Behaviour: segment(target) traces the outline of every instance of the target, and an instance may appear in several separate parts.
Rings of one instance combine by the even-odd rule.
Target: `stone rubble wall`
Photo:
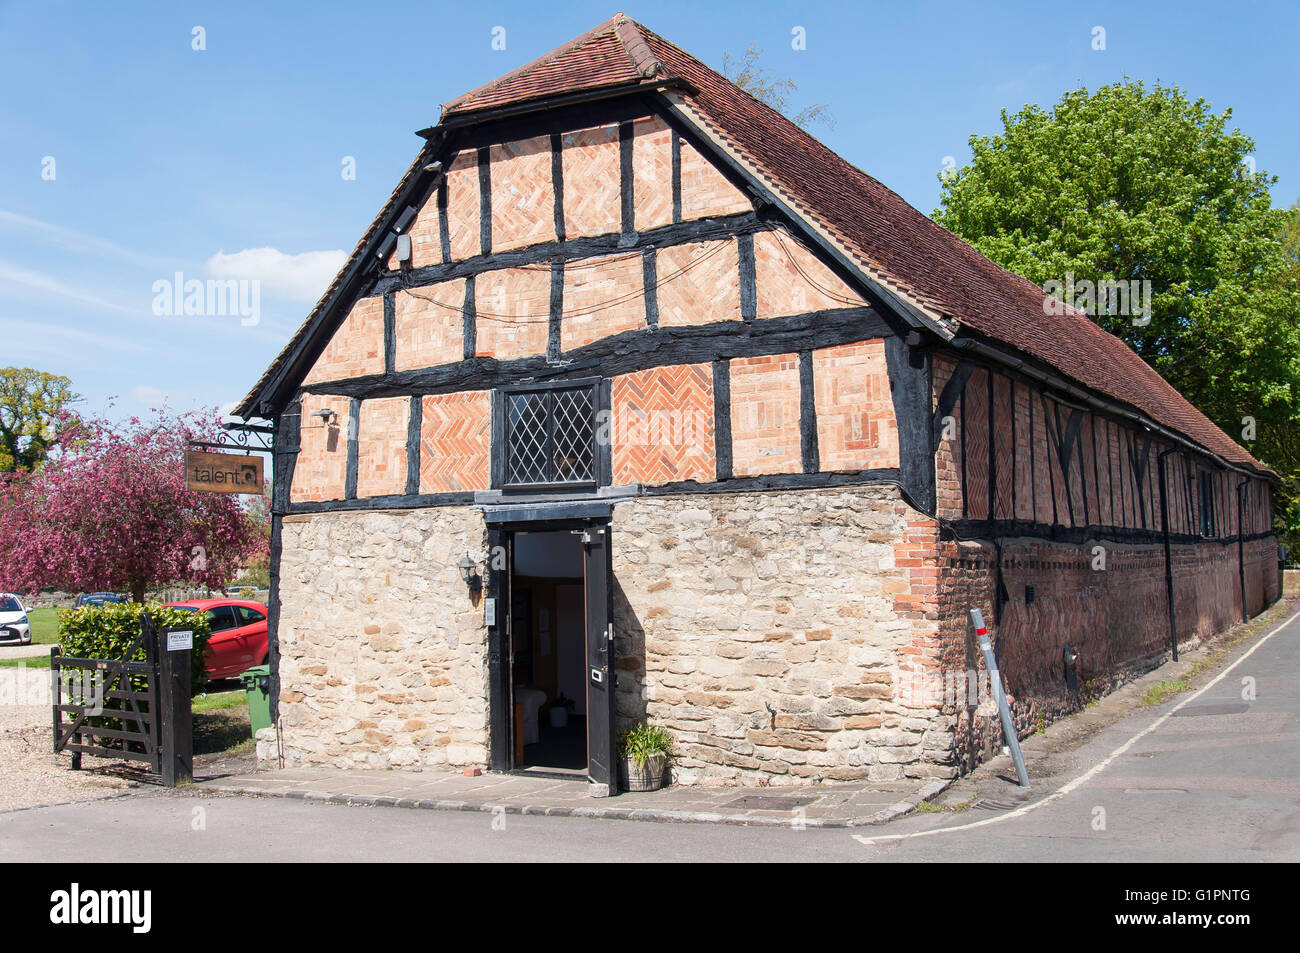
[[[483,563],[487,545],[483,516],[466,506],[378,512],[357,511],[288,516],[283,521],[279,635],[283,747],[286,765],[329,765],[337,767],[482,766],[488,759],[487,686],[487,634],[480,605],[473,604],[457,565],[466,552]]]
[[[914,620],[900,616],[899,606],[912,587],[911,569],[898,565],[896,550],[907,545],[911,511],[891,486],[637,499],[615,506],[613,530],[619,716],[623,725],[646,719],[670,729],[678,743],[673,776],[678,783],[772,785],[834,780],[951,776],[951,735],[937,708],[915,707],[898,696],[900,661],[915,639]]]

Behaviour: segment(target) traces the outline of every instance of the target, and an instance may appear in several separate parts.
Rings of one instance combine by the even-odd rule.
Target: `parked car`
[[[0,644],[31,644],[31,630],[30,621],[20,599],[15,595],[7,593],[0,593]]]
[[[267,607],[261,602],[230,599],[199,599],[167,604],[167,608],[204,613],[209,622],[211,634],[205,659],[208,678],[213,680],[234,677],[254,666],[268,662]]]
[[[74,608],[79,608],[85,606],[97,606],[109,603],[125,603],[129,600],[115,593],[103,592],[80,594],[75,601]]]

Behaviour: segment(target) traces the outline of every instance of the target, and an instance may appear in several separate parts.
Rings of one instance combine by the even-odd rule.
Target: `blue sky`
[[[69,376],[93,413],[116,395],[114,415],[141,412],[166,399],[173,408],[232,404],[245,393],[296,328],[412,159],[420,142],[412,133],[437,122],[440,104],[594,27],[620,8],[608,3],[270,3],[0,2],[0,365],[31,366]],[[753,43],[771,72],[797,81],[796,103],[828,101],[836,124],[813,132],[928,215],[939,201],[938,171],[948,155],[961,165],[969,158],[968,136],[997,131],[1000,109],[1053,104],[1066,89],[1098,86],[1128,76],[1178,85],[1220,110],[1232,106],[1234,124],[1257,140],[1256,166],[1279,176],[1273,201],[1288,206],[1300,196],[1299,5],[1279,3],[723,3],[627,2],[622,10],[715,67]],[[259,319],[155,314],[155,283],[179,274],[186,278],[261,276]],[[791,49],[793,28],[805,30],[806,50]],[[493,29],[505,27],[505,50],[492,49]],[[1096,26],[1105,28],[1105,51],[1092,49]],[[355,179],[342,176],[344,157],[355,159]],[[203,27],[204,50],[194,50],[194,27]]]

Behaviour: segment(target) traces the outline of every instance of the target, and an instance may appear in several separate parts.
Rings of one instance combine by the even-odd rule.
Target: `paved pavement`
[[[519,774],[487,774],[473,777],[442,771],[341,771],[336,769],[302,768],[263,772],[201,782],[198,788],[223,793],[293,798],[339,804],[566,817],[582,817],[627,820],[721,823],[745,826],[855,827],[882,823],[912,811],[918,802],[940,794],[950,782],[929,780],[757,788],[672,787],[656,792],[625,793],[615,798],[593,798],[588,794],[588,781]]]
[[[356,807],[301,800],[158,790],[92,802],[0,814],[0,861],[34,860],[101,860],[354,860],[933,861],[1300,861],[1300,691],[1300,620],[1234,648],[1220,674],[1203,675],[1196,690],[1113,722],[1078,745],[1057,747],[1036,737],[1026,742],[1035,789],[1024,797],[1010,779],[1009,764],[994,762],[937,798],[948,810],[910,815],[882,827],[856,830],[630,822],[588,818]]]

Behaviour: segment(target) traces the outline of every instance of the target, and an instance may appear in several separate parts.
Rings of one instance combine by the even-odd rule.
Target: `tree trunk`
[[[140,583],[132,586],[132,602],[144,604],[146,596],[146,584]]]

